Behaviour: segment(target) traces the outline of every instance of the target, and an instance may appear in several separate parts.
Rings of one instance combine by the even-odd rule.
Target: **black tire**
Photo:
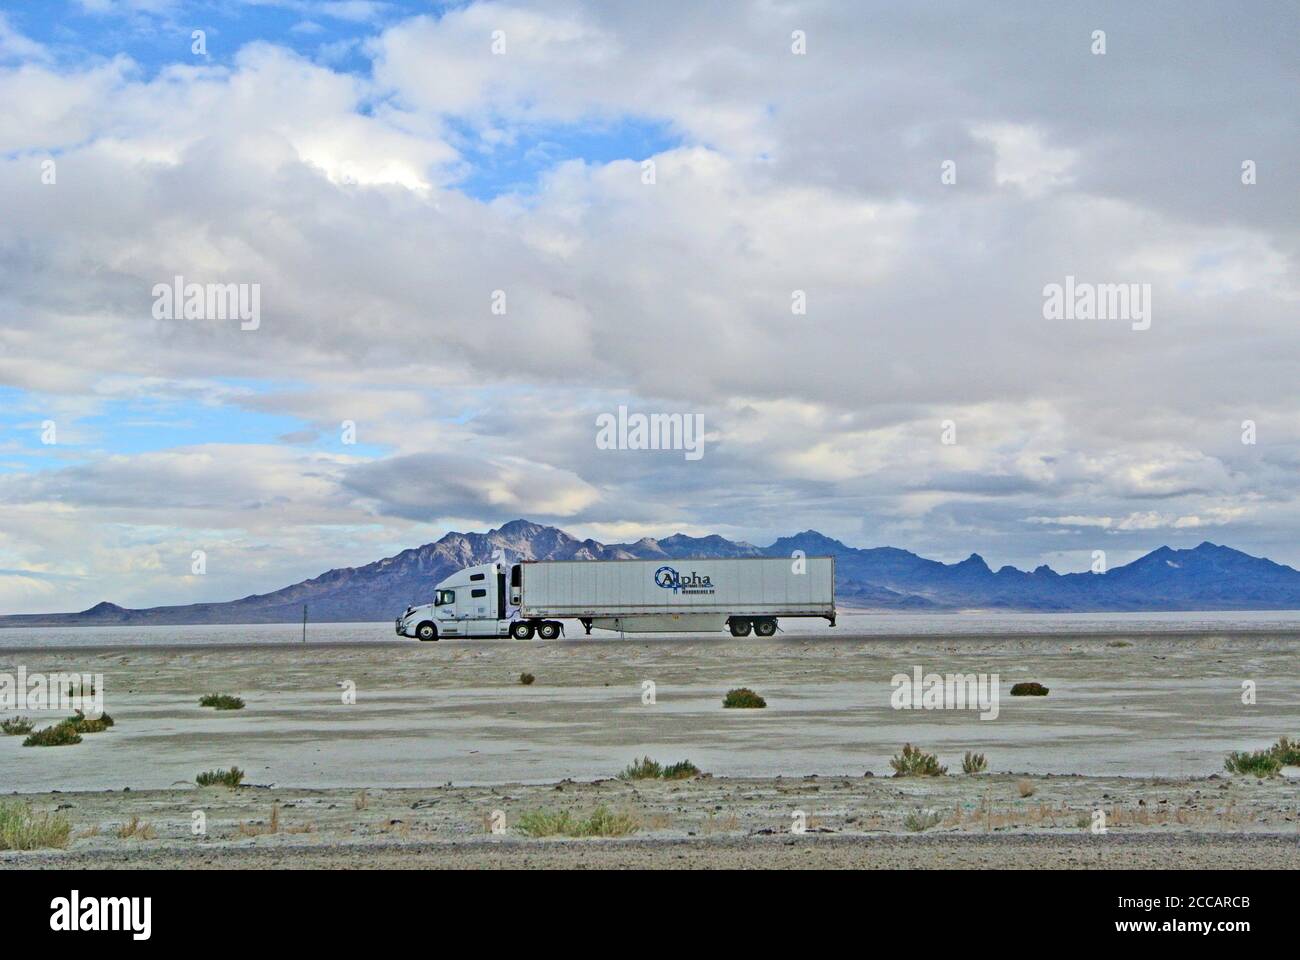
[[[773,618],[758,618],[753,623],[754,631],[757,636],[764,637],[772,637],[777,631],[777,621]]]
[[[544,621],[537,627],[537,635],[540,639],[547,640],[552,640],[558,638],[561,632],[561,624],[555,621]]]
[[[416,635],[419,640],[424,641],[438,641],[438,633],[435,623],[426,621],[419,624],[416,629]]]
[[[730,630],[733,637],[745,637],[750,634],[752,625],[749,620],[741,618],[732,618],[730,621]]]
[[[516,639],[525,640],[531,639],[534,634],[534,629],[533,624],[527,621],[516,621],[511,625],[510,632],[512,637]]]

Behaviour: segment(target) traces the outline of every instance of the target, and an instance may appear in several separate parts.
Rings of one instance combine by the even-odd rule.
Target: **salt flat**
[[[509,843],[555,851],[566,842],[524,838],[515,826],[527,810],[620,810],[638,825],[633,838],[596,856],[610,865],[663,862],[655,843],[687,843],[678,852],[696,865],[728,864],[751,848],[773,865],[787,865],[787,853],[766,851],[769,838],[788,835],[797,809],[816,836],[909,838],[908,815],[932,810],[938,821],[924,836],[949,835],[959,847],[902,847],[902,862],[935,865],[988,862],[989,850],[970,838],[1033,835],[1053,850],[1053,862],[1083,864],[1079,850],[1140,850],[1115,846],[1114,835],[1180,835],[1176,844],[1141,848],[1154,864],[1217,864],[1236,855],[1223,838],[1255,835],[1253,855],[1295,866],[1298,816],[1293,776],[1263,782],[1225,774],[1222,760],[1229,750],[1258,749],[1300,731],[1300,635],[1275,631],[979,636],[872,636],[825,632],[758,638],[697,637],[540,641],[245,643],[59,647],[0,651],[0,670],[102,673],[106,708],[117,724],[73,747],[23,748],[20,737],[0,737],[0,789],[70,817],[76,837],[68,851],[5,854],[8,865],[92,863],[221,865],[344,862],[479,865],[525,856]],[[927,672],[997,673],[1001,692],[998,719],[981,721],[974,710],[893,710],[891,677],[919,666]],[[710,776],[687,781],[623,783],[612,778],[643,754],[667,762],[688,758]],[[948,777],[892,779],[889,760],[906,741],[938,753]],[[234,765],[247,771],[247,786],[235,791],[192,786],[197,772]],[[722,709],[724,691],[740,684],[759,690],[769,704],[763,711]],[[243,696],[246,709],[220,712],[198,706],[200,695],[215,691]],[[820,846],[827,866],[852,865],[865,854],[852,844]],[[968,749],[988,755],[989,775],[961,776],[961,758]],[[116,829],[133,816],[151,824],[153,839],[118,839]],[[1051,689],[1045,698],[1009,697],[1012,682],[1036,679]],[[484,820],[499,809],[506,819],[505,838],[488,835]],[[1090,834],[1088,819],[1100,808],[1111,826],[1106,838]],[[204,810],[210,829],[200,838],[190,833],[193,810]],[[1254,683],[1256,703],[1242,703],[1243,681]],[[259,833],[275,808],[282,828]],[[546,863],[585,855],[549,852]],[[646,681],[654,683],[654,703],[645,703]]]

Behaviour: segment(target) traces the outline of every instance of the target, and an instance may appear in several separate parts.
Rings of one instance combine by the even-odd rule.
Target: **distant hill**
[[[1045,565],[1027,573],[1008,566],[993,572],[977,553],[958,563],[944,564],[892,547],[857,549],[811,530],[759,547],[714,535],[698,538],[683,535],[611,544],[575,538],[559,529],[518,519],[486,533],[449,533],[441,539],[358,568],[340,568],[280,590],[227,602],[128,610],[106,601],[79,613],[0,616],[0,627],[39,626],[259,623],[298,622],[307,603],[312,622],[392,620],[411,603],[428,601],[433,585],[459,568],[490,561],[499,548],[509,560],[741,557],[746,556],[790,556],[794,550],[837,557],[837,599],[840,607],[908,611],[939,611],[976,608],[1039,612],[1300,609],[1300,571],[1206,541],[1193,549],[1177,550],[1164,546],[1131,563],[1102,573],[1058,574]]]

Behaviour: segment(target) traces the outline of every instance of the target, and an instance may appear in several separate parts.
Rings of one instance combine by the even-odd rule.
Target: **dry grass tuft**
[[[121,825],[116,831],[116,835],[119,839],[152,840],[157,838],[157,833],[148,821],[143,821],[137,816],[133,815],[131,820]]]
[[[70,835],[70,824],[66,818],[59,814],[34,813],[29,804],[18,801],[0,801],[0,850],[32,850],[44,848],[66,848]]]

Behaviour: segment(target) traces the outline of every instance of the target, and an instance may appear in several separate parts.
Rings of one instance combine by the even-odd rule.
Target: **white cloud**
[[[28,425],[54,409],[70,438],[49,470],[11,469],[0,489],[21,516],[62,502],[102,548],[76,560],[72,536],[31,527],[9,543],[3,569],[103,572],[121,549],[144,580],[165,540],[180,557],[196,529],[213,530],[261,558],[238,589],[268,588],[357,535],[357,551],[428,534],[453,518],[500,520],[531,512],[598,532],[724,531],[754,540],[815,525],[854,544],[891,541],[933,554],[978,550],[1029,566],[1065,539],[1103,533],[1124,549],[1214,523],[1232,544],[1299,561],[1297,339],[1296,198],[1276,171],[1296,147],[1285,72],[1268,65],[1274,40],[1261,24],[1239,25],[1233,42],[1152,34],[1150,58],[1110,61],[1079,87],[1069,17],[1048,11],[1026,24],[919,16],[900,6],[869,25],[829,8],[692,6],[671,18],[633,5],[474,5],[401,21],[369,39],[375,77],[353,76],[260,42],[225,64],[145,69],[125,57],[57,65],[0,20],[0,300],[0,384],[29,391]],[[656,184],[642,183],[640,157],[553,165],[529,194],[482,202],[457,191],[485,144],[506,160],[543,138],[627,123],[659,123],[682,143],[655,156]],[[203,402],[290,417],[282,445],[224,444],[124,455],[94,411],[135,398]],[[593,417],[625,402],[635,409],[703,413],[710,439],[698,464],[594,450]],[[1124,323],[1043,321],[1041,288],[1069,274],[1090,282],[1151,282],[1154,324],[1141,334]],[[259,282],[263,327],[152,320],[149,290],[178,274],[205,282]],[[312,445],[334,440],[344,419],[356,421],[364,456],[335,458]],[[1269,175],[1249,189],[1237,181],[1237,154],[1249,149]],[[382,19],[393,12],[355,3],[310,14]],[[123,544],[121,526],[162,530],[150,545]],[[1206,96],[1240,74],[1247,102]],[[809,30],[808,57],[789,54],[789,29]],[[1239,442],[1244,418],[1259,422],[1259,445]],[[940,184],[940,161],[956,157],[958,183]],[[57,185],[40,182],[45,158],[57,160]],[[939,443],[942,420],[956,422],[957,444]],[[29,577],[23,590],[58,590],[57,581]],[[505,31],[506,54],[491,53],[492,30]],[[791,312],[793,291],[807,294],[807,314]],[[505,315],[490,312],[495,290],[507,294]]]

